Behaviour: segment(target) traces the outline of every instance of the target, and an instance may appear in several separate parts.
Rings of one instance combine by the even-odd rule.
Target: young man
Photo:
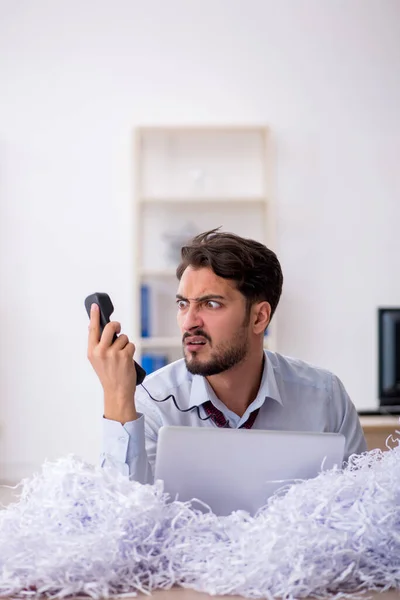
[[[159,428],[163,425],[182,425],[198,427],[224,427],[326,432],[341,432],[346,438],[345,459],[367,448],[356,410],[339,379],[331,373],[301,361],[263,350],[264,333],[269,324],[280,299],[283,280],[280,264],[274,252],[258,242],[214,230],[196,236],[181,252],[182,260],[176,271],[179,284],[176,299],[178,324],[181,332],[184,358],[165,367],[147,377],[142,386],[136,387],[136,375],[133,359],[135,348],[124,333],[112,344],[113,335],[121,332],[121,325],[115,321],[107,324],[100,339],[98,306],[92,306],[89,330],[88,357],[101,382],[104,392],[104,431],[102,464],[111,466],[143,483],[152,483]]]

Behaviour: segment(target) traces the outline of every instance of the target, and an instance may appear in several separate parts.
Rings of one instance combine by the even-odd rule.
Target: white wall
[[[116,313],[128,334],[132,326],[131,239],[131,133],[139,124],[266,123],[273,130],[276,152],[275,199],[278,205],[278,252],[285,272],[285,287],[280,312],[280,350],[334,370],[343,380],[358,408],[376,407],[376,306],[400,304],[399,250],[400,194],[400,4],[395,0],[215,0],[24,1],[0,0],[0,344],[0,478],[20,478],[44,461],[72,452],[96,462],[100,445],[101,389],[86,358],[87,319],[83,306],[84,296],[95,290],[108,291],[116,304]]]

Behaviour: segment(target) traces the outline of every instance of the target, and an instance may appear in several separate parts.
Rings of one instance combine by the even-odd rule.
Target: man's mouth
[[[197,336],[192,336],[194,337],[188,337],[184,339],[184,344],[187,349],[192,350],[197,350],[201,348],[202,346],[206,345],[207,341],[205,338]]]

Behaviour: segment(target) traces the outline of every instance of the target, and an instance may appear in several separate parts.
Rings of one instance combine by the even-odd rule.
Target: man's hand
[[[124,334],[120,335],[113,344],[113,336],[121,331],[121,325],[117,322],[111,322],[106,325],[100,337],[100,322],[99,307],[93,303],[91,307],[88,342],[88,358],[100,381],[104,392],[104,417],[123,423],[138,419],[134,402],[134,395],[136,387],[136,371],[133,358],[135,347]]]

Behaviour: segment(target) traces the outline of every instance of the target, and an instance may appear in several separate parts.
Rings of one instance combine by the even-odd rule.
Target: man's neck
[[[219,400],[230,410],[241,417],[245,412],[248,407],[255,399],[258,393],[261,382],[264,364],[264,354],[262,350],[248,355],[245,360],[231,369],[223,373],[208,377],[207,380]]]

